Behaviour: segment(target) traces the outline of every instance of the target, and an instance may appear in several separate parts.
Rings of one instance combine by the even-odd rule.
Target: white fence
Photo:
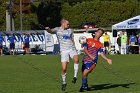
[[[47,33],[47,31],[39,30],[41,31],[23,31],[25,32],[21,31],[23,32],[18,31],[10,32],[4,32],[3,35],[5,39],[6,42],[3,44],[6,45],[8,48],[9,46],[9,41],[8,43],[7,39],[10,33],[13,33],[15,38],[16,38],[16,41],[15,48],[21,48],[24,46],[22,45],[25,35],[26,32],[30,33],[30,47],[33,48],[36,46],[34,45],[40,45],[40,49],[41,47],[44,51],[49,52],[53,52],[54,50],[54,46],[58,44],[58,41],[56,35],[54,34]],[[94,31],[97,29],[92,29],[87,31],[86,29],[81,29],[83,30],[75,30],[76,33],[74,33],[74,39],[76,47],[76,48],[79,52],[82,48],[81,49],[81,44],[79,42],[79,37],[82,36],[86,36],[87,38],[91,38],[92,36],[90,32],[89,34],[88,31]],[[115,40],[117,39],[112,37],[112,33],[110,32],[107,33],[110,35],[111,42],[117,41]],[[100,40],[103,44],[103,36],[102,38],[101,36]],[[116,48],[117,48],[117,44],[115,43]],[[86,30],[87,32],[85,32]]]

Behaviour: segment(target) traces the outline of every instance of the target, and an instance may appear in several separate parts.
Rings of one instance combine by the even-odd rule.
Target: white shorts
[[[70,49],[70,50],[61,51],[61,62],[69,62],[69,57],[71,57],[73,59],[74,56],[79,54],[76,52],[78,51],[74,50]]]

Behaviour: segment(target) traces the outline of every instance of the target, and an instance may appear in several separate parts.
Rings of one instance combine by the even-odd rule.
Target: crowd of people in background
[[[139,53],[140,55],[140,38],[139,40],[140,36],[140,32],[138,35],[135,35],[133,31],[131,34],[132,35],[126,36],[128,35],[124,32],[120,32],[122,33],[118,34],[117,41],[119,52],[121,54],[128,54],[126,53],[131,52],[133,54]],[[136,48],[137,47],[139,48]]]
[[[10,55],[15,55],[15,47],[16,39],[13,34],[14,33],[9,33],[9,35],[7,39],[7,40],[9,43]],[[25,54],[29,54],[30,50],[30,37],[29,33],[25,33],[25,37],[22,43],[23,43],[23,47],[21,47],[25,50]],[[2,33],[0,33],[0,54],[2,57],[3,53],[3,43],[5,42],[5,38],[4,40]]]
[[[138,34],[137,34],[133,32],[132,32],[128,34],[125,32],[120,31],[120,33],[119,33],[117,38],[117,42],[116,42],[118,46],[118,52],[116,53],[121,54],[135,54],[139,53],[140,55],[140,33]],[[103,36],[104,44],[105,54],[109,54],[109,53],[111,49],[111,43],[110,36],[106,31]],[[31,50],[30,49],[30,34],[28,33],[23,34],[25,35],[24,39],[22,43],[23,47],[22,47],[25,52],[25,54],[29,54]],[[14,33],[9,33],[9,35],[7,39],[8,42],[9,40],[9,47],[10,53],[11,55],[15,55],[15,46],[16,40],[13,34]],[[3,47],[5,40],[1,32],[0,35],[0,55],[3,55]]]
[[[136,34],[133,33],[135,32],[131,32],[130,35],[123,31],[124,32],[120,31],[117,37],[117,38],[116,42],[118,46],[118,49],[117,53],[120,54],[130,54],[128,53],[135,54],[140,54],[140,33],[136,35]],[[112,47],[111,43],[110,36],[106,31],[103,36],[104,44],[105,54],[109,54],[109,52],[110,52]],[[116,45],[115,47],[117,47]]]

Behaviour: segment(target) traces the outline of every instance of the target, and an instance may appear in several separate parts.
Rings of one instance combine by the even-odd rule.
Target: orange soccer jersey
[[[87,41],[88,42],[84,44],[84,47],[87,47],[88,52],[92,55],[96,57],[95,58],[94,60],[92,59],[85,53],[84,58],[84,62],[86,63],[87,62],[91,62],[99,60],[98,59],[98,52],[103,52],[103,45],[99,40],[95,40],[92,38],[88,38]]]

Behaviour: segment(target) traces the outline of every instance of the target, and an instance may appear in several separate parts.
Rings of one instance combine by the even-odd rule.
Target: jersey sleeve
[[[104,50],[105,49],[101,48],[99,50],[100,54],[102,52],[104,52]]]
[[[100,43],[100,44],[99,52],[101,52],[99,53],[104,52],[104,47],[102,43]]]
[[[84,42],[83,47],[88,47],[88,45],[89,44],[85,43]]]
[[[52,29],[52,32],[55,33],[59,30],[59,27],[56,27]]]

